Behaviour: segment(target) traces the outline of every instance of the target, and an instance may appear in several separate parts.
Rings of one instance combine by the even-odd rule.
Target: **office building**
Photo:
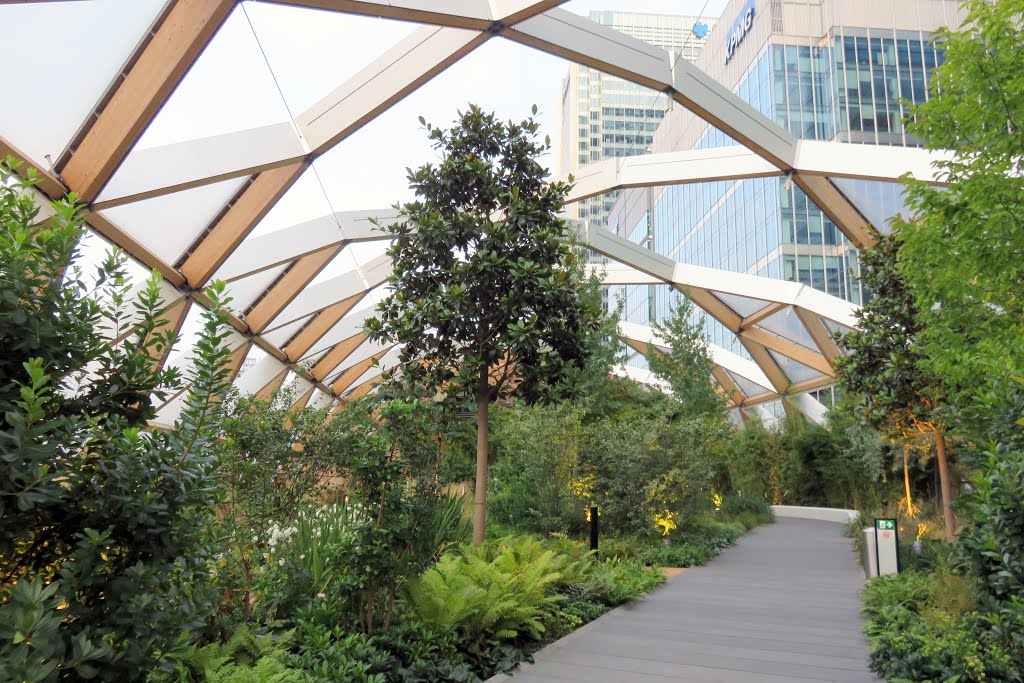
[[[965,16],[955,0],[903,0],[896,2],[841,0],[731,0],[697,60],[697,65],[756,109],[800,139],[892,146],[918,145],[903,123],[910,104],[925,101],[931,71],[943,60],[942,50],[930,40],[936,28],[959,25]],[[819,207],[788,177],[769,177],[686,184],[630,190],[620,195],[609,217],[609,229],[679,262],[798,282],[858,304],[866,296],[858,281],[857,250]],[[651,145],[652,152],[707,149],[739,144],[680,106],[667,114]],[[898,184],[837,178],[832,181],[870,223],[881,228],[902,206]],[[626,302],[625,320],[645,324],[665,318],[680,294],[664,286],[631,285],[623,288]],[[711,316],[704,316],[710,341],[739,355],[749,357],[736,335]],[[636,356],[630,363],[643,367],[644,359]],[[782,319],[774,322],[781,330],[789,325]]]
[[[561,174],[573,173],[581,167],[608,158],[642,154],[651,146],[655,132],[661,123],[670,102],[665,94],[578,64],[572,64],[563,82],[562,117],[562,142],[560,158]],[[589,14],[591,20],[695,62],[715,21],[697,17],[613,11],[594,11]],[[610,193],[568,206],[570,217],[604,225],[617,193]]]

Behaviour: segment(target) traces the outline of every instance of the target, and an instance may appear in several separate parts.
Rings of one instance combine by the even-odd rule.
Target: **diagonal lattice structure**
[[[279,204],[289,201],[317,160],[490,40],[501,39],[591,67],[665,93],[675,104],[687,108],[740,143],[743,147],[644,156],[601,162],[579,174],[572,201],[619,188],[778,175],[797,183],[857,246],[872,242],[869,222],[831,179],[893,180],[906,173],[938,183],[930,165],[937,155],[920,150],[800,141],[684,59],[559,8],[559,0],[276,0],[275,5],[376,17],[420,24],[392,47],[286,121],[149,146],[139,145],[185,78],[229,24],[240,21],[245,4],[237,0],[150,0],[120,17],[125,27],[120,53],[91,76],[100,85],[67,104],[80,114],[59,137],[60,150],[44,156],[32,130],[0,128],[0,155],[12,154],[43,170],[38,190],[53,198],[73,191],[86,206],[90,228],[163,277],[168,323],[180,331],[194,305],[203,306],[202,289],[215,279],[228,281],[233,298],[231,360],[235,373],[255,347],[265,355],[237,381],[241,391],[265,395],[287,382],[295,388],[298,404],[324,405],[370,392],[382,369],[395,362],[397,349],[369,342],[361,326],[370,312],[368,299],[392,269],[385,255],[339,270],[342,255],[353,246],[385,239],[370,220],[393,221],[394,209],[336,211],[267,232],[256,230]],[[831,361],[839,354],[830,333],[852,326],[854,308],[846,302],[797,284],[677,264],[603,231],[588,234],[592,248],[618,262],[603,274],[607,284],[664,283],[686,292],[697,304],[735,333],[753,362],[717,353],[715,377],[734,406],[749,409],[781,396],[812,418],[818,409],[800,396],[832,381]],[[0,2],[0,26],[59,19],[55,7],[88,18],[95,1],[64,2]],[[173,421],[180,408],[180,395],[160,406],[159,422]],[[632,346],[653,343],[649,334],[627,329],[622,335]],[[170,362],[188,364],[188,350]]]

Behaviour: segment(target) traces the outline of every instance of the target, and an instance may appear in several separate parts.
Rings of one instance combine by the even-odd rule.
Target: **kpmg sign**
[[[754,0],[749,0],[735,21],[727,36],[727,41],[725,57],[725,63],[728,63],[734,53],[735,49],[743,40],[751,27],[755,13],[755,5]]]

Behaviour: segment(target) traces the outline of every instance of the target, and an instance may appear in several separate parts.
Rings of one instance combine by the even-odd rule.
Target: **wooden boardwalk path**
[[[649,683],[671,681],[741,683],[802,683],[807,682],[872,683],[879,680],[867,669],[867,650],[860,629],[858,594],[864,579],[839,523],[786,518],[751,532],[705,567],[687,569],[642,601],[616,609],[539,653],[535,665],[524,665],[507,683],[554,683],[566,681]]]

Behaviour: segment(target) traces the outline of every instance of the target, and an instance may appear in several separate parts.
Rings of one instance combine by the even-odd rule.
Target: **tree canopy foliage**
[[[908,130],[922,140],[928,149],[951,150],[952,156],[938,164],[945,188],[906,179],[908,214],[893,225],[906,242],[900,252],[900,270],[913,290],[921,328],[917,338],[925,371],[940,380],[950,401],[964,418],[991,426],[993,400],[1014,390],[1008,378],[1024,375],[1024,263],[1024,52],[1021,48],[1024,11],[1023,0],[967,0],[968,20],[960,30],[940,30],[935,37],[945,52],[945,63],[935,70],[928,101],[915,108]]]
[[[378,305],[377,316],[366,324],[372,339],[401,343],[399,368],[386,374],[386,380],[421,398],[439,393],[456,406],[475,400],[478,413],[477,517],[473,539],[482,543],[487,479],[487,405],[496,399],[516,396],[530,402],[550,397],[559,389],[570,367],[582,367],[586,361],[586,333],[597,325],[598,312],[583,295],[583,262],[569,225],[559,214],[571,185],[564,182],[548,183],[549,172],[537,159],[550,149],[550,140],[538,141],[538,121],[506,122],[472,104],[448,130],[422,122],[441,160],[408,172],[408,180],[418,199],[400,206],[400,220],[383,229],[394,241],[387,251],[395,267],[388,281],[392,292]]]

